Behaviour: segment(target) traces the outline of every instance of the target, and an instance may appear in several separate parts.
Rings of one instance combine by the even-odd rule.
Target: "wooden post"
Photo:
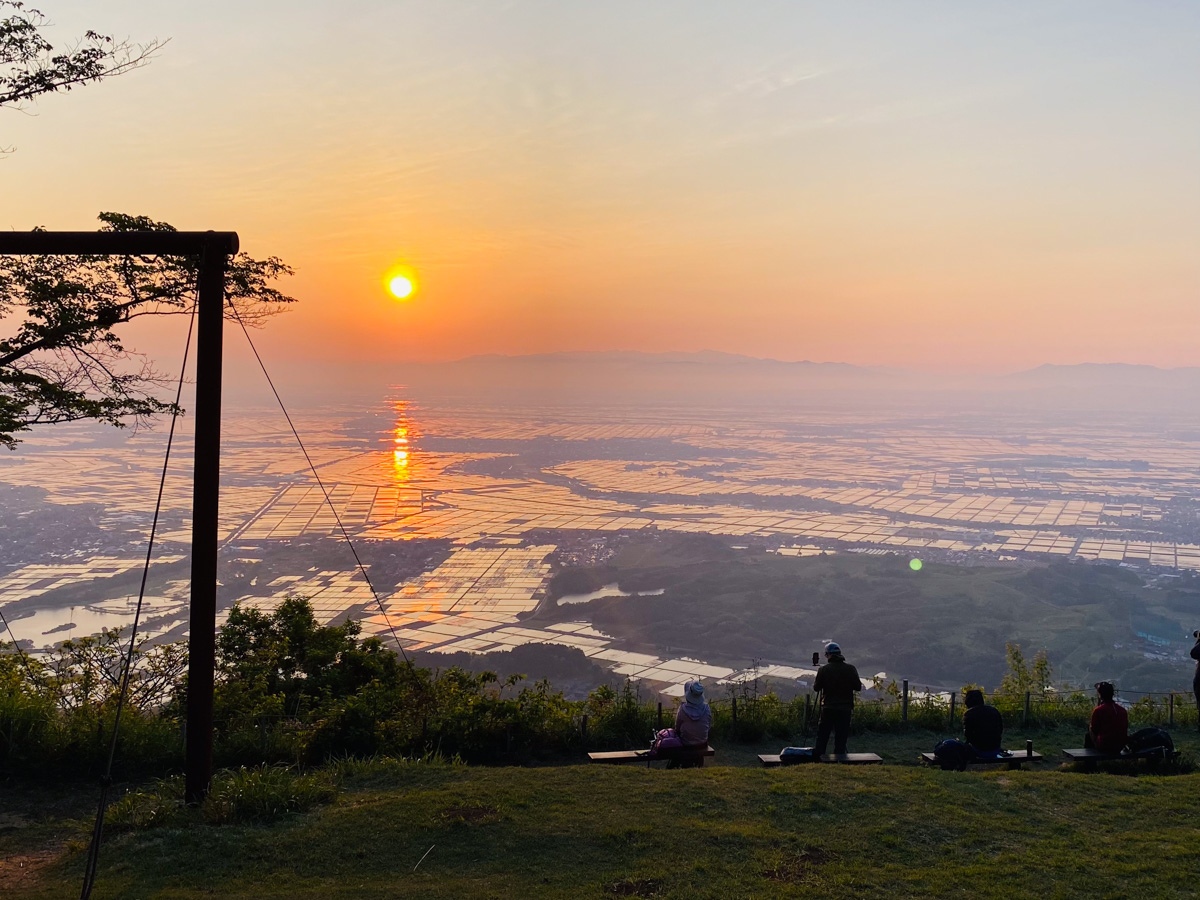
[[[202,801],[211,782],[219,493],[222,344],[225,269],[229,258],[238,253],[239,241],[236,232],[187,232],[165,231],[114,232],[30,232],[0,232],[0,254],[39,255],[153,255],[198,256],[195,427],[192,524],[188,683],[185,729],[185,801],[191,805]]]
[[[661,701],[657,705],[657,729],[660,730],[663,728],[663,705]]]
[[[222,330],[224,310],[224,280],[228,254],[214,241],[205,247],[201,257],[197,294],[197,327],[195,421],[188,663],[187,742],[185,749],[185,803],[199,804],[208,792],[211,783],[216,610],[222,375]]]
[[[1023,723],[1023,727],[1028,727],[1030,717],[1031,695],[1031,691],[1026,691],[1025,696]]]
[[[1173,728],[1175,724],[1175,714],[1174,710],[1175,704],[1175,694],[1172,690],[1169,695],[1169,726]]]
[[[902,721],[904,724],[908,722],[909,688],[909,683],[908,679],[904,679],[902,685],[902,710],[901,708]]]
[[[950,698],[949,721],[949,726],[950,730],[954,730],[955,709],[956,697],[956,693],[952,692]]]
[[[735,734],[737,729],[738,716],[737,701],[737,697],[732,697],[732,717]]]
[[[807,735],[810,727],[812,707],[812,694],[805,694],[805,701],[804,726],[804,734]]]

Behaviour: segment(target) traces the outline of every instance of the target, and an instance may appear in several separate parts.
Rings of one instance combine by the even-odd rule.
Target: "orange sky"
[[[1192,54],[1200,33],[1200,12],[1188,5],[1012,4],[991,12],[954,3],[764,4],[747,13],[730,4],[359,2],[346,5],[218,2],[186,12],[164,3],[42,3],[65,37],[89,27],[138,39],[171,37],[159,58],[142,71],[39,103],[33,116],[3,113],[0,143],[17,149],[1,162],[3,227],[89,228],[100,209],[146,214],[184,228],[236,229],[251,254],[279,254],[299,269],[289,288],[303,302],[260,338],[272,359],[362,362],[573,350],[720,350],[780,358],[995,371],[1086,360],[1200,366],[1200,174],[1200,89]],[[396,261],[416,268],[423,289],[403,305],[384,295],[380,276]]]

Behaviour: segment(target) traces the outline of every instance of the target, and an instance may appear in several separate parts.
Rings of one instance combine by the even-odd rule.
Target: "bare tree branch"
[[[63,51],[56,53],[54,47],[44,36],[43,31],[50,23],[41,12],[15,0],[0,0],[0,47],[0,107],[16,108],[43,95],[65,91],[139,68],[149,62],[167,42],[155,39],[145,44],[135,44],[90,30]]]
[[[140,355],[125,348],[113,328],[144,316],[187,314],[194,305],[199,260],[180,256],[50,256],[40,257],[0,256],[0,335],[0,397],[0,445],[14,446],[17,440],[13,435],[35,424],[93,419],[119,426],[130,420],[137,423],[177,408],[155,396],[168,382]],[[229,262],[226,279],[226,297],[231,318],[235,312],[250,324],[261,324],[294,301],[274,287],[275,280],[293,271],[275,256],[260,261],[241,252]],[[106,231],[175,230],[169,225],[142,217],[112,213],[100,213]]]

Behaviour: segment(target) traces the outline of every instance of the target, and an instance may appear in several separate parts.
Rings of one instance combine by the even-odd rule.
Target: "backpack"
[[[1165,730],[1151,726],[1139,730],[1129,735],[1126,747],[1128,755],[1136,757],[1166,757],[1174,755],[1174,746],[1171,736]]]
[[[977,754],[974,748],[962,741],[954,739],[945,739],[936,745],[933,752],[936,759],[943,770],[956,770],[961,771],[965,770],[967,764],[976,758]]]
[[[677,751],[683,748],[683,743],[673,728],[667,728],[659,731],[654,734],[649,757],[656,758],[664,753],[669,754],[673,751]]]
[[[809,762],[817,762],[813,747],[784,747],[780,753],[780,765],[790,765]]]

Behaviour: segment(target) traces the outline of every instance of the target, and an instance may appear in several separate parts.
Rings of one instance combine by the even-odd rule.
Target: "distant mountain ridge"
[[[878,366],[865,366],[840,362],[790,361],[710,350],[693,352],[676,351],[658,352],[634,351],[568,351],[540,354],[515,355],[497,354],[476,355],[459,359],[450,364],[507,363],[591,364],[600,363],[647,364],[746,365],[813,367],[827,370],[891,372],[896,370]]]
[[[964,412],[997,409],[1096,412],[1116,411],[1178,414],[1200,403],[1200,367],[1160,368],[1152,365],[1119,363],[1046,364],[1009,374],[931,372],[895,367],[858,365],[844,362],[789,361],[710,350],[693,352],[577,351],[521,355],[482,354],[448,362],[363,364],[332,371],[325,367],[297,369],[292,380],[314,397],[358,394],[366,386],[403,386],[415,396],[494,405],[562,405],[743,406],[879,406]]]
[[[834,361],[788,360],[711,350],[696,351],[566,351],[536,354],[479,354],[433,365],[527,364],[587,365],[592,364],[663,364],[726,365],[797,368],[815,371],[872,374],[891,376],[900,374],[923,378],[1021,381],[1053,383],[1068,383],[1087,378],[1137,382],[1168,379],[1200,380],[1200,366],[1167,368],[1152,365],[1119,362],[1103,363],[1090,362],[1069,364],[1045,363],[1033,368],[1004,374],[986,375],[971,373],[941,373],[903,367],[857,364]]]
[[[1183,386],[1200,385],[1200,367],[1162,368],[1145,364],[1111,363],[1080,363],[1076,364],[1044,364],[1033,369],[1017,372],[1004,377],[1011,381],[1021,381],[1061,386],[1092,387],[1102,384],[1165,386]]]

